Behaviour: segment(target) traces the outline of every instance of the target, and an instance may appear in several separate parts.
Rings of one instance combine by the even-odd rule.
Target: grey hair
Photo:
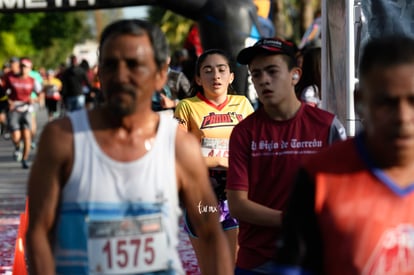
[[[169,48],[168,43],[164,34],[159,27],[149,22],[143,20],[135,19],[122,19],[114,22],[107,26],[103,31],[101,35],[98,52],[101,52],[104,42],[110,37],[115,35],[119,35],[128,34],[140,36],[145,34],[149,37],[154,54],[154,58],[158,69],[160,69],[166,64],[169,57]]]

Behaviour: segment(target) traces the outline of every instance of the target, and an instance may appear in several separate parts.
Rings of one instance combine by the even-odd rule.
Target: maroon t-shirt
[[[9,99],[13,100],[14,101],[18,101],[29,102],[32,91],[35,90],[35,80],[31,77],[29,76],[24,78],[10,73],[10,74],[6,75],[5,78],[5,90],[10,89]]]
[[[336,129],[333,130],[335,117],[332,113],[303,104],[293,119],[282,121],[275,121],[268,117],[263,108],[258,110],[235,126],[231,135],[229,147],[229,167],[227,181],[227,190],[247,191],[249,200],[276,210],[285,210],[286,206],[299,165],[305,156],[313,154],[328,146]],[[250,269],[275,258],[276,244],[279,233],[274,228],[254,225],[239,220],[240,225],[238,238],[240,247],[237,260],[237,267],[245,269]]]

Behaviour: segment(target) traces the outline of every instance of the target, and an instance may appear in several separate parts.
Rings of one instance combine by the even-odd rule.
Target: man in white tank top
[[[67,117],[51,122],[44,128],[29,180],[29,225],[27,235],[27,252],[30,274],[184,274],[178,254],[178,220],[180,215],[179,198],[185,207],[203,245],[201,260],[209,269],[206,274],[232,274],[232,261],[228,245],[220,225],[216,200],[210,184],[198,141],[192,135],[177,129],[177,122],[171,118],[151,111],[152,92],[162,89],[167,77],[168,46],[165,38],[159,28],[140,20],[122,20],[111,24],[102,32],[99,50],[99,76],[105,99],[105,106],[91,111],[82,110],[72,113]]]

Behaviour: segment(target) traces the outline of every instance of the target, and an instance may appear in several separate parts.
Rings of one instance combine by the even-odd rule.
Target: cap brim
[[[279,49],[274,48],[270,49],[263,47],[252,46],[244,49],[240,51],[236,59],[239,64],[241,64],[248,65],[254,57],[259,56],[257,55],[274,54],[284,54],[284,52]]]

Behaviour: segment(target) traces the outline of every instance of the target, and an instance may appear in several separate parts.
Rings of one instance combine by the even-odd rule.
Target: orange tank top
[[[315,178],[315,211],[317,215],[323,241],[325,274],[344,275],[358,274],[371,275],[397,275],[414,274],[414,186],[410,186],[404,189],[400,188],[380,170],[369,166],[369,161],[363,160],[367,155],[362,145],[357,147],[358,140],[349,140],[335,147],[337,148],[329,153],[346,158],[339,162],[333,162],[331,156],[322,155],[319,163],[313,161],[314,165],[325,167],[321,173],[309,167]]]

